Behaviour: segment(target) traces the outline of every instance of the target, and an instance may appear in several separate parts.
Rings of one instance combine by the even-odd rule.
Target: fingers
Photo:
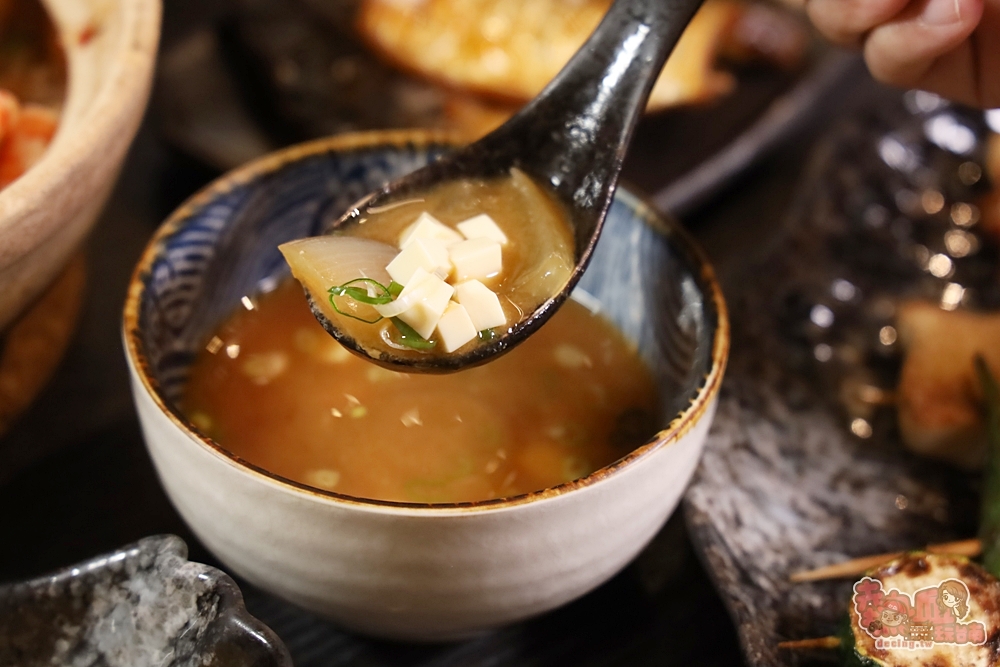
[[[968,45],[963,43],[975,29],[983,13],[983,0],[918,0],[908,6],[894,18],[870,31],[864,43],[864,55],[869,68],[875,78],[890,84],[903,87],[912,86],[927,87],[925,79],[929,76],[937,78],[950,69],[956,78],[975,72]],[[964,60],[971,62],[954,62]]]
[[[906,85],[932,91],[948,99],[968,105],[982,107],[987,104],[986,98],[981,98],[981,82],[976,80],[978,68],[972,48],[967,43],[937,58],[920,77],[919,81],[901,85]]]
[[[826,38],[840,45],[853,46],[860,44],[861,37],[877,26],[889,21],[907,7],[910,0],[808,0],[806,7],[811,20]]]

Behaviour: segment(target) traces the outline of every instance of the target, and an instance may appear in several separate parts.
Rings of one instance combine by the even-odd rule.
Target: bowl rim
[[[379,147],[407,147],[425,149],[434,146],[459,146],[466,142],[457,133],[439,130],[414,129],[410,130],[384,130],[347,133],[297,144],[258,158],[215,179],[184,202],[164,221],[149,240],[131,276],[123,312],[122,331],[128,365],[155,406],[186,436],[240,469],[267,482],[316,499],[374,510],[396,509],[439,512],[498,510],[559,496],[591,486],[616,474],[681,438],[706,416],[718,394],[727,361],[730,339],[729,318],[721,288],[706,255],[683,227],[660,213],[641,197],[627,190],[622,190],[636,200],[638,213],[668,231],[703,287],[705,303],[715,309],[716,323],[711,346],[711,366],[684,409],[646,442],[619,459],[581,478],[555,486],[510,497],[475,501],[440,503],[423,503],[362,498],[316,488],[273,473],[234,454],[198,430],[161,393],[145,353],[139,326],[140,305],[145,295],[145,283],[154,261],[160,257],[164,241],[182,228],[194,213],[233,189],[306,158],[327,153],[346,153]]]

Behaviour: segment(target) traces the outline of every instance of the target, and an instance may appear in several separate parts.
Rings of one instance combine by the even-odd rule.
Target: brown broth
[[[585,475],[620,458],[654,433],[655,386],[648,372],[629,345],[611,325],[571,300],[522,346],[489,364],[450,375],[401,374],[381,368],[349,353],[320,327],[303,301],[297,284],[290,280],[259,299],[253,311],[240,308],[221,326],[194,363],[181,408],[195,426],[232,453],[283,478],[357,497],[408,502],[460,502],[512,496],[557,485]]]

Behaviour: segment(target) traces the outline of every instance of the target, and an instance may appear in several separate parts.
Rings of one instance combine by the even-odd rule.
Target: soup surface
[[[574,242],[565,210],[553,196],[516,168],[507,176],[494,179],[461,179],[436,185],[428,190],[368,210],[363,218],[334,235],[294,241],[281,248],[296,278],[306,287],[316,304],[337,327],[370,351],[391,348],[394,356],[444,355],[489,339],[476,333],[504,332],[563,288],[574,268]],[[400,300],[426,279],[422,292],[428,296],[405,311],[383,316],[385,303],[375,305],[329,292],[344,284],[368,291],[363,296]],[[418,345],[407,345],[407,326],[419,334]],[[368,239],[370,244],[346,241],[344,237]],[[419,237],[420,249],[416,248],[412,238]],[[476,317],[490,310],[497,315]],[[390,296],[389,285],[399,288]],[[476,282],[475,290],[463,289]],[[419,264],[420,273],[411,272]]]
[[[331,338],[314,319],[293,280],[258,298],[251,311],[241,307],[218,330],[195,361],[181,408],[193,424],[223,447],[252,464],[297,482],[358,497],[406,502],[460,502],[512,496],[553,486],[585,475],[620,458],[656,432],[654,384],[646,368],[612,325],[571,300],[518,349],[488,364],[451,375],[404,374],[390,371],[356,357]]]

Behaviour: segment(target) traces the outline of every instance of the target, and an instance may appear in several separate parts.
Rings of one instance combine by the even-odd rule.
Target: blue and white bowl
[[[169,497],[200,539],[228,568],[256,585],[359,631],[387,637],[428,640],[459,638],[547,611],[588,592],[621,570],[656,533],[677,504],[697,464],[714,411],[729,345],[728,322],[720,290],[705,259],[685,234],[630,193],[619,189],[602,237],[580,287],[638,348],[660,385],[662,430],[651,440],[614,463],[576,481],[516,497],[468,503],[424,504],[370,500],[307,487],[247,463],[198,431],[176,407],[192,361],[215,327],[247,296],[284,278],[288,273],[276,245],[315,233],[362,195],[444,153],[456,144],[446,135],[417,130],[344,135],[290,148],[252,163],[216,181],[177,210],[154,236],[135,270],[124,312],[124,336],[134,395],[149,451]]]

